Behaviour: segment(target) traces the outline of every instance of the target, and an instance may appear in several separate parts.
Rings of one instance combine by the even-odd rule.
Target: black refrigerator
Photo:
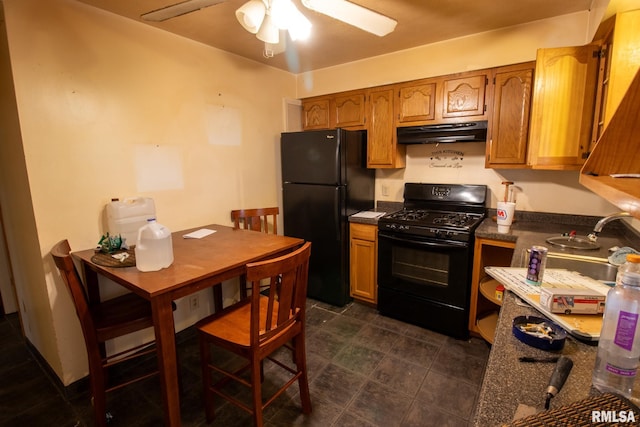
[[[375,170],[366,168],[366,131],[327,130],[281,133],[281,155],[283,190],[283,219],[285,235],[300,238],[312,242],[309,270],[308,297],[341,307],[350,301],[349,288],[349,231],[348,216],[360,211],[374,208],[374,192]]]

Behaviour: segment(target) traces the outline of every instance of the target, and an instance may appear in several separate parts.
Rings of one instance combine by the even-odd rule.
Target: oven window
[[[436,252],[413,249],[409,247],[397,246],[392,246],[392,262],[391,269],[393,277],[421,285],[426,285],[448,287],[449,275],[448,271],[450,259],[449,254]]]

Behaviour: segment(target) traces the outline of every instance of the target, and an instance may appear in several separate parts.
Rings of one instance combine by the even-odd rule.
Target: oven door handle
[[[464,242],[453,242],[449,241],[445,243],[440,243],[428,241],[416,240],[399,237],[383,233],[379,233],[379,237],[403,243],[408,243],[423,246],[427,246],[433,248],[452,249],[452,247],[458,247],[462,248],[468,246],[468,244]]]

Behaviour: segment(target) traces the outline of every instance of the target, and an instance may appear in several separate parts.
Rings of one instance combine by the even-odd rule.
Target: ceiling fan
[[[302,4],[309,9],[346,23],[381,37],[387,35],[395,29],[397,21],[381,14],[346,0],[301,0]],[[255,34],[259,33],[261,27],[274,17],[274,10],[281,6],[290,12],[291,8],[295,9],[294,18],[310,30],[311,23],[298,11],[290,0],[250,0],[236,11],[236,16],[244,28]],[[188,0],[158,9],[141,15],[142,20],[160,22],[224,2],[225,0]],[[249,9],[255,14],[249,17]],[[253,20],[253,16],[258,17],[259,22]],[[288,29],[294,40],[296,36]],[[242,10],[243,14],[239,15]]]

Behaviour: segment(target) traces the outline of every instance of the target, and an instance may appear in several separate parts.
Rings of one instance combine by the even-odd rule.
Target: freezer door
[[[344,206],[345,190],[343,186],[330,186],[284,183],[283,188],[283,209],[284,235],[296,237],[312,242],[312,248],[309,269],[308,296],[315,299],[337,306],[343,306],[349,301],[348,250],[347,219],[344,215]]]
[[[343,131],[336,130],[318,131],[283,133],[281,139],[282,182],[316,184],[337,185],[341,183],[340,153],[340,141]]]

